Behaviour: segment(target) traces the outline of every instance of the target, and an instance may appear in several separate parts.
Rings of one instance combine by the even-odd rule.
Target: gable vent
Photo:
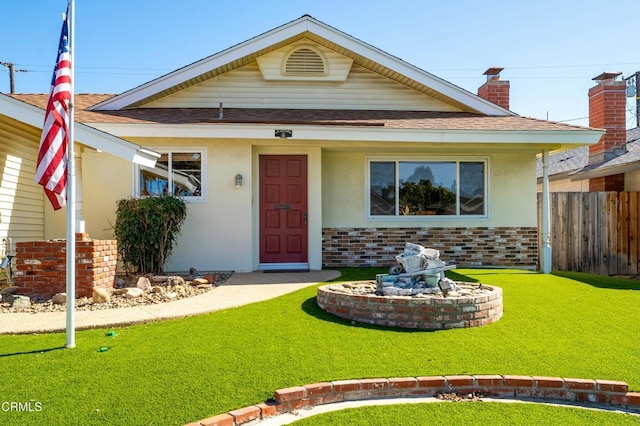
[[[325,75],[325,63],[323,58],[318,52],[307,47],[296,49],[287,57],[284,69],[285,74],[304,75],[319,75],[317,76]]]

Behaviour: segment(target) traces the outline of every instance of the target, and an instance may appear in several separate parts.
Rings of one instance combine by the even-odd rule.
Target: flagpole
[[[75,33],[75,0],[69,0],[67,21],[69,26],[68,40],[69,44],[70,72],[71,81],[70,94],[69,117],[67,157],[67,180],[68,184],[67,193],[67,225],[66,248],[66,341],[66,348],[73,348],[76,346],[75,341],[75,302],[76,270],[75,266],[76,260],[76,233],[75,212],[76,200],[74,134],[74,109],[75,59],[74,61],[75,45],[74,39]]]

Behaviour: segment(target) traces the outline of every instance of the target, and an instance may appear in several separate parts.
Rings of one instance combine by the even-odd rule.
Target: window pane
[[[141,166],[140,169],[140,188],[139,188],[141,196],[150,196],[166,194],[168,190],[169,183],[168,182],[168,174],[169,158],[168,154],[162,154],[156,163],[156,167],[152,168]]]
[[[396,197],[395,192],[395,162],[370,162],[370,215],[395,215],[395,201]]]
[[[399,193],[400,215],[456,215],[456,162],[399,162],[399,169],[400,180]]]
[[[202,167],[201,163],[202,157],[200,153],[181,153],[172,153],[172,181],[173,195],[180,196],[201,196],[201,185]]]
[[[480,162],[460,162],[460,215],[485,215],[485,178],[484,163]]]

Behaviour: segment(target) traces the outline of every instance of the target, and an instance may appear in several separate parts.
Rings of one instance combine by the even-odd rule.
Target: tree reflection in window
[[[402,215],[456,215],[456,185],[455,181],[456,171],[456,162],[400,162],[399,208]]]
[[[430,215],[452,216],[465,215],[486,216],[486,161],[370,161],[369,166],[369,216],[397,216]]]
[[[172,152],[162,154],[156,163],[154,168],[140,166],[140,196],[171,195],[185,197],[197,197],[202,195],[202,186],[201,182],[202,174],[202,154],[199,152]]]

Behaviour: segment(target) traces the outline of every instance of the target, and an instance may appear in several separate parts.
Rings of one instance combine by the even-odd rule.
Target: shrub
[[[170,196],[160,196],[137,199],[122,199],[117,202],[116,221],[114,228],[115,237],[118,241],[118,253],[127,271],[141,273],[162,273],[167,258],[171,253],[182,225],[186,217],[186,205],[181,199]]]

